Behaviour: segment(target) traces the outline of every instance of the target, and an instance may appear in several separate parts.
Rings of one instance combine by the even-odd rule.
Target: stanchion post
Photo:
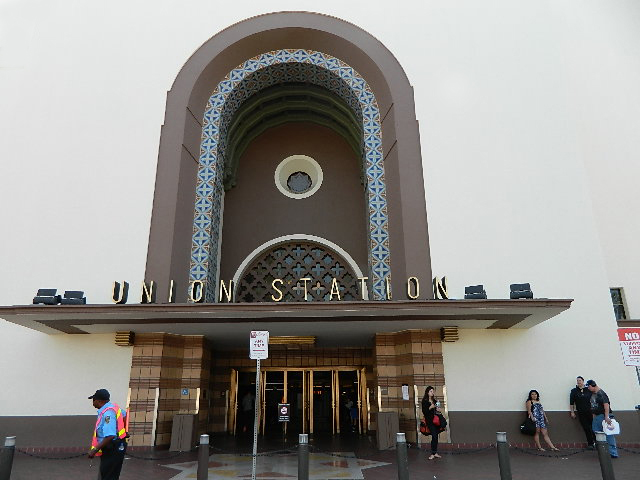
[[[309,480],[309,455],[308,434],[299,434],[298,455],[298,480]]]
[[[12,466],[15,450],[16,436],[11,436],[5,438],[4,448],[0,452],[0,480],[9,480],[11,475]]]
[[[600,431],[595,432],[596,442],[596,447],[598,454],[600,465],[602,477],[603,480],[615,480],[615,478],[607,441],[605,432]]]
[[[396,433],[396,446],[397,460],[398,476],[398,480],[409,480],[408,457],[407,445],[406,441],[406,437],[405,433]]]
[[[496,432],[497,440],[497,448],[499,465],[500,475],[500,480],[512,480],[511,466],[510,464],[509,449],[506,432]]]
[[[200,437],[200,443],[198,453],[197,480],[207,480],[208,478],[209,442],[209,435],[203,433]]]

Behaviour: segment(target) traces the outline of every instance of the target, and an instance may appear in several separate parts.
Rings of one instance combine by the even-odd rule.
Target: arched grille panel
[[[307,283],[307,301],[329,301],[333,282],[336,278],[341,300],[357,300],[362,298],[359,288],[359,282],[357,276],[342,257],[324,245],[313,242],[296,241],[278,245],[259,256],[243,273],[238,282],[236,293],[236,302],[242,303],[261,302],[273,302],[272,295],[278,298],[278,293],[272,286],[273,279],[282,279],[283,285],[276,284],[283,293],[282,302],[305,302],[304,283],[301,278],[311,278]],[[334,291],[333,300],[338,300]]]

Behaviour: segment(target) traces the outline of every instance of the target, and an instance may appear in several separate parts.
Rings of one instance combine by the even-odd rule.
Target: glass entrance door
[[[309,369],[305,368],[285,369],[274,367],[261,368],[261,381],[258,425],[261,435],[274,435],[306,433],[313,434],[362,434],[368,431],[368,394],[365,369],[345,368],[321,369]],[[247,432],[246,426],[250,425],[249,413],[243,414],[240,407],[244,403],[242,395],[247,391],[255,390],[255,371],[245,370],[239,372],[232,368],[228,423],[229,431],[234,433]],[[290,403],[290,421],[284,425],[278,421],[278,403]]]

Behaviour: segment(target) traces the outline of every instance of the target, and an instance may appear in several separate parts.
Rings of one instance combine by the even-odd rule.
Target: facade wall
[[[407,440],[411,442],[419,441],[416,431],[416,416],[422,417],[421,406],[416,413],[416,404],[421,405],[421,400],[427,386],[433,386],[436,396],[441,402],[443,413],[447,409],[445,377],[440,330],[409,330],[387,334],[377,334],[375,340],[375,376],[380,395],[379,403],[383,412],[398,412],[400,430],[406,432]],[[402,396],[403,383],[409,386],[409,400],[404,400]],[[444,432],[439,441],[447,442]],[[416,398],[414,386],[418,386],[418,398]]]
[[[329,128],[307,123],[294,123],[272,128],[253,141],[240,159],[236,186],[225,194],[221,263],[221,279],[232,279],[243,260],[257,247],[280,236],[302,233],[321,237],[339,245],[351,255],[363,272],[367,272],[367,249],[365,200],[360,173],[361,162],[343,138]],[[305,199],[294,199],[284,196],[275,186],[274,173],[279,163],[286,158],[297,154],[307,155],[316,160],[323,170],[323,184],[315,194]]]
[[[137,335],[134,343],[129,386],[131,390],[129,432],[131,436],[130,445],[137,446],[170,445],[174,415],[179,414],[187,414],[196,415],[196,434],[207,432],[209,387],[211,350],[203,336],[187,336],[158,333]],[[184,388],[188,394],[182,394]]]
[[[545,324],[523,332],[462,331],[460,342],[443,347],[451,410],[521,411],[523,394],[534,384],[540,388],[547,410],[566,410],[566,393],[575,375],[593,376],[615,400],[614,408],[631,409],[637,404],[638,386],[633,370],[622,366],[615,338],[608,287],[624,286],[631,316],[637,318],[640,304],[638,256],[633,240],[640,231],[640,220],[634,214],[637,171],[640,51],[639,10],[638,2],[499,2],[492,7],[469,0],[451,6],[450,2],[410,2],[403,8],[386,10],[387,3],[324,2],[321,11],[355,23],[379,39],[398,57],[414,88],[421,135],[433,273],[448,276],[452,296],[461,298],[464,286],[483,282],[491,298],[507,298],[509,283],[529,281],[537,297],[576,298],[571,310]],[[160,130],[165,110],[166,93],[188,56],[215,33],[249,16],[284,9],[318,10],[318,3],[273,1],[222,9],[212,2],[193,2],[189,9],[113,3],[107,9],[87,3],[32,1],[3,3],[0,16],[2,40],[0,89],[5,92],[0,115],[2,173],[1,208],[0,305],[28,304],[38,288],[84,289],[91,303],[109,303],[111,281],[125,279],[138,286],[143,278]],[[125,398],[132,351],[113,345],[112,335],[46,336],[0,321],[0,344],[17,369],[2,368],[1,381],[15,388],[0,391],[2,415],[71,415],[94,412],[84,397],[100,386],[108,387],[117,401]],[[111,359],[99,385],[95,385],[95,358]],[[57,402],[43,404],[38,397],[44,387],[58,395]],[[467,394],[470,387],[496,394],[475,401]]]

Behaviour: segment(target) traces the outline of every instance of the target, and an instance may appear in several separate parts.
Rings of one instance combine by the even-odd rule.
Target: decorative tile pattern
[[[367,180],[366,185],[369,223],[369,275],[372,283],[373,299],[385,300],[385,278],[390,272],[390,259],[387,204],[381,133],[381,119],[375,96],[368,84],[354,69],[339,59],[317,51],[297,49],[286,49],[262,54],[248,60],[230,72],[217,86],[209,100],[204,116],[196,193],[190,268],[190,281],[204,281],[206,290],[205,301],[214,303],[220,241],[221,207],[224,194],[223,181],[225,151],[229,124],[236,110],[250,97],[265,88],[282,82],[307,82],[326,88],[340,97],[351,107],[362,125],[363,133],[362,155]]]

